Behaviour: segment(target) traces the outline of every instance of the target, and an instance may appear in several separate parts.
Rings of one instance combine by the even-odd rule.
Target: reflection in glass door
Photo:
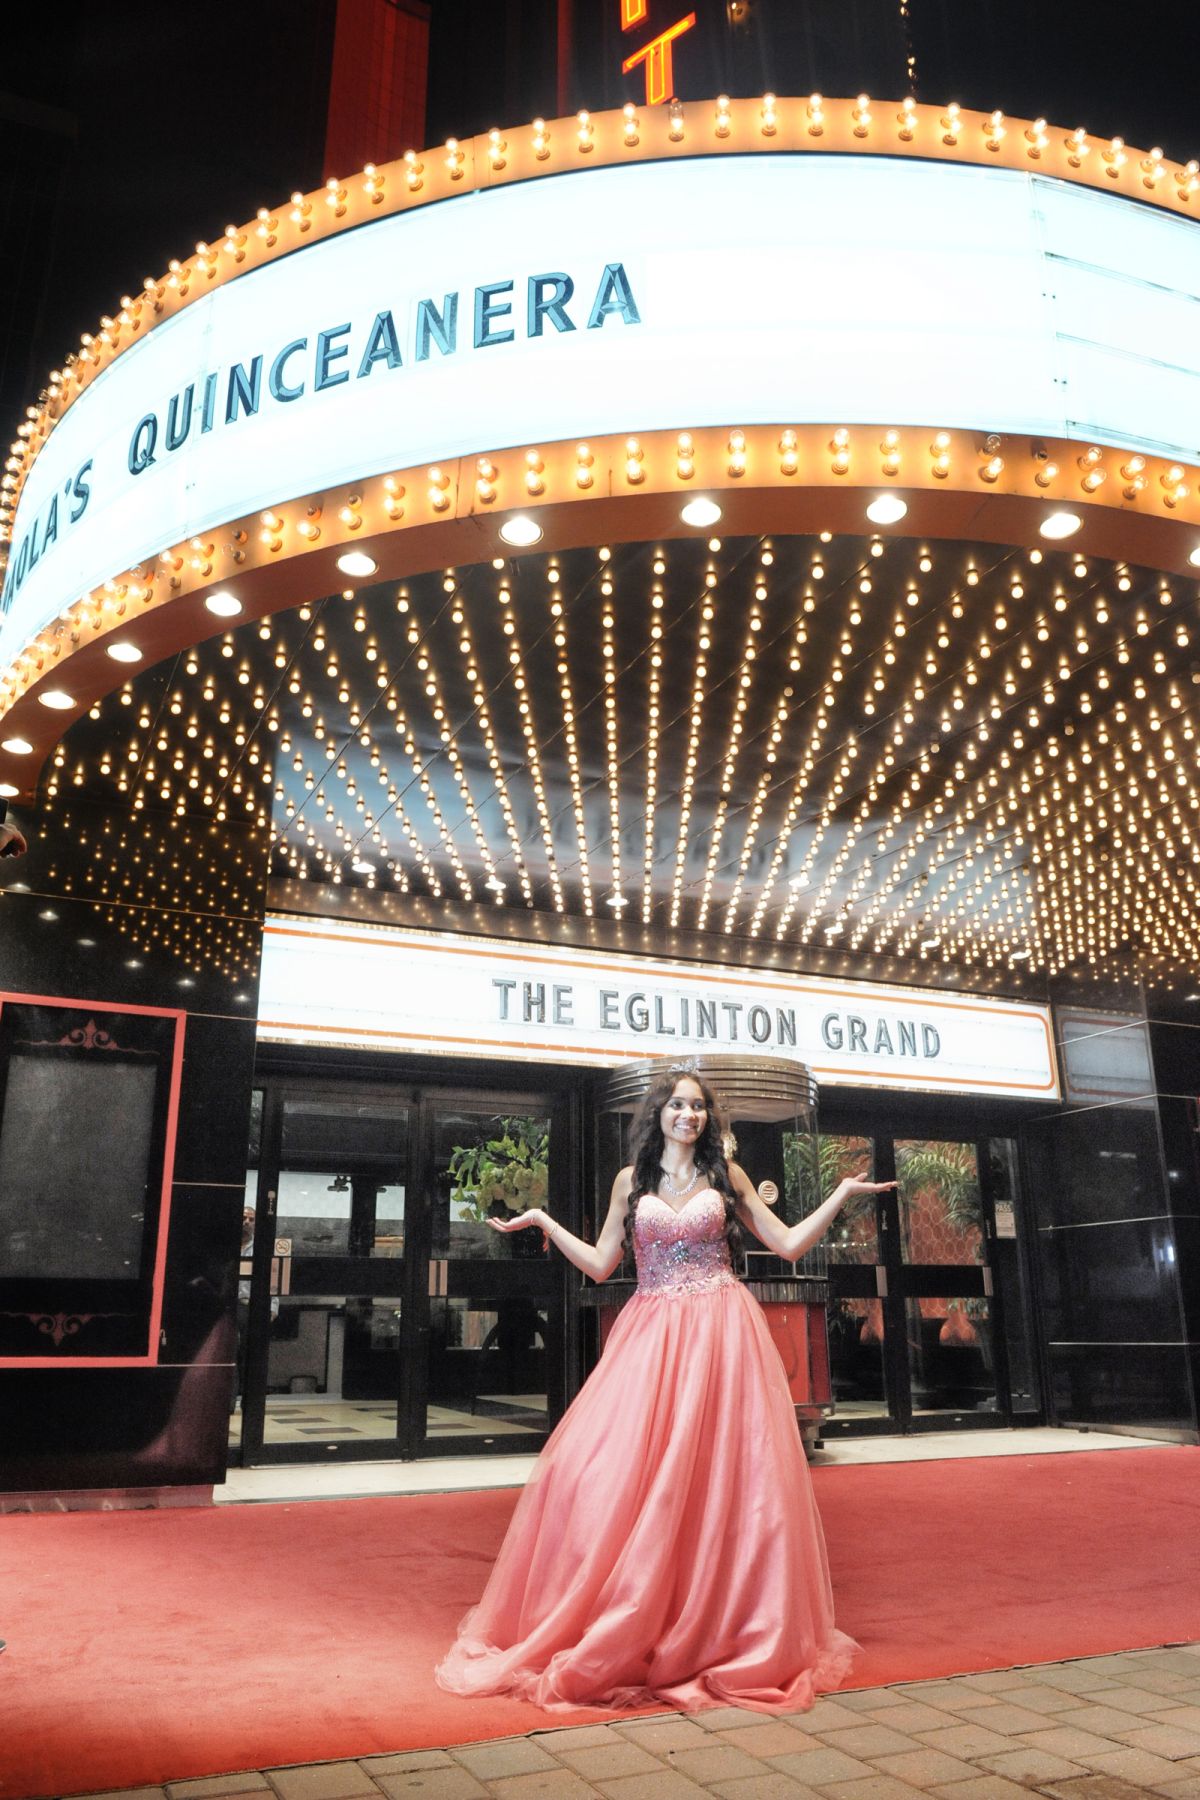
[[[995,1423],[1039,1411],[1029,1300],[1017,1244],[1018,1189],[1016,1147],[1010,1139],[957,1140],[823,1135],[820,1141],[820,1189],[826,1195],[844,1176],[870,1168],[874,1179],[898,1181],[896,1190],[846,1207],[828,1237],[830,1356],[835,1396],[830,1431],[934,1429]]]
[[[424,1448],[536,1448],[545,1437],[557,1385],[551,1374],[561,1366],[562,1319],[561,1274],[552,1264],[540,1231],[533,1227],[509,1234],[497,1233],[488,1220],[510,1218],[548,1201],[553,1118],[544,1102],[502,1097],[492,1104],[465,1103],[461,1097],[430,1101],[430,1155],[428,1181],[429,1280],[423,1391]]]
[[[881,1208],[875,1197],[863,1196],[844,1207],[826,1241],[830,1289],[827,1315],[832,1384],[836,1413],[839,1419],[887,1419],[889,1407],[884,1350],[885,1326],[883,1304],[886,1282],[881,1244]],[[873,1164],[873,1143],[865,1137],[822,1134],[817,1140],[818,1169],[810,1190],[823,1199],[848,1175],[870,1174]]]
[[[906,1346],[911,1412],[916,1414],[996,1412],[997,1403],[983,1207],[977,1146],[973,1143],[932,1140],[896,1140],[894,1147],[903,1267],[901,1283],[906,1319]]]
[[[346,1083],[339,1086],[270,1085],[256,1107],[238,1307],[245,1353],[239,1355],[239,1402],[231,1419],[231,1443],[248,1463],[537,1449],[564,1405],[564,1279],[535,1228],[505,1236],[486,1223],[546,1202],[558,1156],[557,1110],[545,1096],[406,1091]]]
[[[248,1451],[264,1446],[353,1454],[373,1445],[395,1449],[405,1281],[405,1215],[413,1107],[394,1094],[294,1092],[272,1095],[268,1114],[278,1146],[271,1214],[260,1227],[270,1241],[264,1248],[256,1236],[251,1291],[262,1381],[251,1384],[241,1430]],[[257,1187],[248,1187],[248,1204],[255,1203]]]

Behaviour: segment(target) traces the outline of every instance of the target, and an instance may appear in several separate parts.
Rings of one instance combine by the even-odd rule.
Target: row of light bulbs
[[[26,648],[0,677],[0,715],[45,675],[47,663],[60,658],[64,648],[87,637],[106,639],[105,650],[116,662],[135,663],[144,656],[133,621],[119,635],[113,631],[114,618],[155,608],[184,588],[185,548],[200,580],[213,572],[216,544],[193,539],[189,546],[161,553],[152,571],[139,570],[68,608],[55,626]],[[1181,465],[1091,446],[1076,457],[1078,484],[1088,500],[1096,501],[1110,477],[1126,485],[1120,490],[1124,503],[1148,493],[1170,515],[1185,506],[1189,515],[1198,510],[1193,487]],[[988,439],[981,454],[969,434],[937,433],[927,446],[931,457],[950,459],[951,450],[973,458],[977,478],[989,485],[1007,469],[1033,493],[1061,484],[1061,469],[1039,448],[1026,444],[1020,466],[1012,450],[1007,464],[999,439]],[[638,487],[646,479],[648,451],[656,458],[673,446],[676,481],[690,483],[698,467],[696,434],[684,432],[625,439],[627,481]],[[406,521],[396,493],[406,491],[393,475],[378,482],[375,497],[354,493],[339,512],[348,530],[359,531],[372,504],[378,509],[370,527],[377,532]],[[788,477],[786,468],[761,467],[764,431],[753,433],[738,428],[725,435],[726,478],[734,481],[749,472],[757,483]],[[857,457],[872,454],[869,445],[859,449],[849,427],[837,427],[829,441],[830,475],[866,480]],[[536,513],[511,512],[499,523],[498,536],[509,547],[528,548],[540,541],[544,529]],[[864,501],[865,516],[871,523],[896,527],[906,517],[909,503],[902,492],[887,489]],[[1061,542],[1082,530],[1083,515],[1059,504],[1044,509],[1037,528],[1047,542]],[[714,493],[699,493],[681,504],[681,522],[693,529],[707,529],[722,517],[722,504]],[[289,526],[289,508],[262,512],[260,536],[269,556],[284,552]],[[878,454],[900,474],[917,433],[890,428],[878,442]],[[218,587],[207,592],[204,605],[218,618],[237,617],[244,604],[231,587]],[[378,568],[368,550],[343,549],[336,559],[340,571],[364,579]],[[69,687],[43,684],[37,698],[50,710],[73,711],[77,702]],[[528,486],[531,459],[537,466],[538,495],[548,497],[552,458],[537,449],[522,456]],[[799,432],[789,428],[778,437],[779,457],[797,457]],[[581,470],[589,475],[595,459],[589,446],[575,449],[576,482]],[[312,503],[295,507],[295,530],[302,542]],[[503,473],[492,459],[487,460],[490,487],[498,497]],[[234,531],[225,556],[242,557],[236,541],[246,533]],[[1190,543],[1188,561],[1200,568],[1200,542]],[[445,490],[430,485],[431,508]],[[670,480],[669,470],[656,470],[656,481]]]
[[[1084,129],[1053,129],[1044,118],[1008,121],[1000,110],[984,114],[965,111],[955,102],[941,109],[907,99],[876,108],[865,93],[846,100],[827,100],[820,94],[782,100],[769,92],[756,101],[719,96],[710,106],[672,101],[665,107],[576,114],[575,121],[534,119],[525,140],[497,128],[466,145],[452,136],[439,150],[409,151],[391,165],[368,164],[353,178],[330,177],[322,191],[292,194],[287,205],[259,209],[254,222],[227,226],[217,242],[199,241],[187,260],[173,259],[162,277],[146,277],[140,294],[128,294],[51,376],[40,404],[28,406],[0,478],[0,546],[7,541],[20,491],[33,459],[62,414],[109,363],[177,308],[281,255],[370,219],[505,181],[666,153],[794,149],[906,154],[1048,169],[1059,177],[1099,184],[1150,202],[1190,211],[1200,187],[1200,163],[1171,164],[1159,147],[1133,151],[1121,137],[1093,142]]]
[[[410,663],[391,670],[380,649],[379,601],[356,604],[350,643],[360,662],[338,661],[316,625],[307,642],[318,668],[304,669],[269,621],[225,638],[212,668],[186,665],[209,704],[231,718],[226,678],[252,706],[232,732],[245,756],[240,769],[220,759],[230,733],[206,729],[186,687],[168,695],[153,745],[138,713],[137,792],[113,746],[105,749],[113,785],[139,809],[169,805],[181,821],[208,799],[214,815],[268,825],[270,789],[285,855],[295,854],[300,827],[281,819],[280,756],[254,744],[281,731],[280,704],[289,691],[318,718],[324,763],[309,792],[328,792],[351,747],[380,749],[368,713],[402,725],[407,793],[421,793],[437,839],[417,858],[419,808],[389,859],[398,886],[432,877],[444,857],[464,901],[476,891],[457,839],[467,830],[473,858],[507,894],[515,870],[523,902],[533,901],[528,840],[512,790],[511,740],[495,708],[516,706],[530,779],[536,762],[543,792],[536,808],[540,863],[557,871],[556,908],[585,912],[581,871],[590,853],[582,807],[597,779],[617,828],[641,817],[644,853],[636,885],[677,924],[705,922],[720,895],[724,929],[815,944],[1001,966],[1009,955],[1054,972],[1077,956],[1099,962],[1136,930],[1150,959],[1193,945],[1194,784],[1195,742],[1192,694],[1171,676],[1191,642],[1195,600],[1161,579],[1072,557],[1071,584],[1042,570],[1043,553],[1001,554],[990,568],[969,557],[956,590],[936,603],[921,588],[935,561],[926,548],[902,571],[913,547],[873,540],[830,596],[828,543],[813,542],[804,587],[790,602],[771,586],[774,552],[761,546],[745,594],[712,548],[698,578],[687,682],[662,690],[662,573],[647,582],[642,646],[622,656],[632,583],[597,556],[592,603],[564,588],[553,560],[538,662],[521,649],[516,619],[538,621],[515,597],[513,573],[497,569],[494,598],[506,660],[490,672],[483,665],[474,573],[446,572],[441,612],[421,622],[411,601],[401,616]],[[1073,696],[1075,726],[1101,730],[1109,792],[1103,831],[1132,803],[1120,793],[1153,756],[1175,769],[1170,788],[1155,778],[1152,814],[1109,867],[1103,918],[1086,888],[1050,880],[1050,871],[1089,855],[1085,823],[1073,838],[1052,784],[1077,755],[1058,735],[1034,751],[1049,714]],[[382,830],[403,796],[381,753],[377,772],[390,798],[377,815],[340,816],[342,852],[325,870],[338,875]],[[686,884],[687,849],[697,777],[713,782],[720,826],[702,878]],[[731,604],[743,625],[741,656],[705,682],[700,642]],[[560,745],[579,850],[568,869],[555,831],[557,803],[542,763]],[[571,643],[589,635],[587,604],[600,604],[604,678],[586,691],[571,668]],[[574,735],[537,717],[541,670],[550,645]],[[456,749],[461,819],[448,815],[436,794],[429,743]],[[809,630],[835,604],[842,617],[826,630],[832,652],[814,684],[805,662]],[[483,728],[482,696],[492,792],[476,795],[467,740]],[[661,868],[653,815],[679,796],[676,839]],[[588,783],[581,733],[602,706],[601,767]],[[278,682],[272,691],[245,655],[251,629],[267,641]],[[491,848],[482,813],[505,791],[507,849]],[[772,850],[756,895],[747,873],[759,839]],[[193,765],[161,748],[178,731],[192,748]],[[663,786],[667,729],[683,753]],[[458,672],[435,647],[448,631],[457,643]],[[202,786],[205,746],[225,788]],[[613,896],[627,897],[629,871],[612,866]],[[628,704],[632,681],[645,682],[645,706]],[[865,745],[869,726],[881,734],[872,761]],[[1157,905],[1166,923],[1151,931],[1145,922]],[[1099,775],[1087,811],[1099,819]],[[51,790],[67,778],[61,751]],[[736,818],[741,838],[721,843]],[[945,743],[930,752],[930,725]]]

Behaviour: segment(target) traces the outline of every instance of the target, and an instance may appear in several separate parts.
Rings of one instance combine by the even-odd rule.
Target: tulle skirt
[[[436,1673],[441,1687],[465,1695],[509,1693],[554,1711],[590,1705],[621,1707],[663,1702],[688,1710],[731,1704],[768,1713],[804,1709],[843,1681],[858,1646],[836,1629],[823,1536],[782,1365],[758,1305],[738,1283],[699,1293],[640,1293],[621,1311],[596,1369],[548,1441],[518,1504],[481,1602],[463,1619],[457,1641]]]

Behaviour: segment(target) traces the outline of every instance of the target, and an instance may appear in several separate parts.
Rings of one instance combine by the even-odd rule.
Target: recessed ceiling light
[[[1057,511],[1048,515],[1041,523],[1039,527],[1040,534],[1045,538],[1053,540],[1065,539],[1080,529],[1082,521],[1079,515],[1068,511]]]
[[[1025,960],[1030,959],[1032,952],[1028,947],[1010,952],[1010,961]]]
[[[351,550],[338,557],[336,565],[340,572],[353,577],[365,577],[375,574],[379,568],[377,562],[362,550]]]
[[[135,645],[127,641],[122,641],[106,646],[106,652],[110,658],[121,663],[136,663],[143,659],[143,652]]]
[[[137,969],[143,966],[140,959],[132,958],[125,961],[125,966],[130,969]]]
[[[351,867],[354,872],[362,874],[375,873],[375,865],[369,861],[362,859],[357,859],[352,862]]]
[[[797,890],[806,887],[809,883],[810,877],[808,871],[800,870],[788,878],[787,884],[790,889]]]
[[[71,709],[76,705],[74,697],[60,689],[52,689],[38,694],[39,702],[50,709],[63,711]]]
[[[207,610],[219,617],[234,617],[242,612],[242,603],[233,594],[226,590],[220,590],[207,596],[204,603]]]
[[[485,885],[487,888],[498,893],[503,893],[505,890],[505,883],[498,875],[493,874],[486,880]]]
[[[13,737],[4,740],[0,745],[0,749],[12,755],[22,756],[32,754],[33,746],[28,741],[18,737]]]
[[[82,937],[77,940],[78,947],[89,948],[95,947],[97,941],[89,937]]]
[[[879,496],[866,507],[866,517],[875,524],[885,525],[897,523],[906,516],[908,509],[907,503],[896,494],[886,493]]]
[[[52,909],[48,908],[41,911],[38,916],[41,920],[52,922],[57,921],[59,914]]]
[[[503,523],[499,529],[499,535],[506,543],[519,548],[528,547],[540,541],[543,536],[543,529],[535,520],[527,515],[515,515]]]
[[[680,516],[684,523],[697,528],[708,528],[716,524],[722,517],[722,509],[714,500],[705,496],[696,496],[682,507]]]
[[[1192,551],[1189,556],[1189,562],[1194,566],[1200,566],[1200,543]]]
[[[937,946],[940,942],[940,936],[932,936],[920,941],[919,945],[919,949],[923,951],[931,949]]]
[[[615,893],[607,897],[606,904],[615,911],[619,911],[625,907],[628,903],[627,899],[621,894]]]
[[[0,797],[7,799],[16,797],[20,791],[15,785],[6,782],[0,784]]]

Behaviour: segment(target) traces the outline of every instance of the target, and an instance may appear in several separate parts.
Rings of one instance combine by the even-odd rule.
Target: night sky
[[[0,235],[0,280],[14,281],[22,301],[0,359],[0,438],[9,441],[23,400],[33,400],[47,370],[148,274],[266,204],[319,183],[334,0],[173,0],[169,6],[134,0],[111,8],[47,1],[6,7],[0,49],[0,91],[62,110],[78,124],[58,219],[47,205],[33,245]],[[1098,0],[910,0],[919,97],[1032,116],[1106,136],[1119,132],[1134,146],[1158,144],[1180,161],[1200,153],[1200,109],[1195,100],[1200,34],[1196,8],[1176,7],[1154,13]],[[435,0],[428,139],[555,112],[553,91],[545,91],[549,57],[527,59],[528,85],[508,121],[488,45],[494,42],[502,0]],[[857,12],[860,44],[870,45],[872,14],[893,33],[898,0],[831,0]],[[777,91],[836,90],[808,68],[778,71]],[[862,69],[861,87],[899,97],[904,84],[880,67]],[[525,37],[553,7],[553,0],[521,0]],[[23,263],[32,252],[47,267],[48,280],[33,279]],[[776,0],[792,17],[811,0]],[[380,161],[407,146],[381,146]],[[580,7],[599,7],[609,0],[578,0]]]

